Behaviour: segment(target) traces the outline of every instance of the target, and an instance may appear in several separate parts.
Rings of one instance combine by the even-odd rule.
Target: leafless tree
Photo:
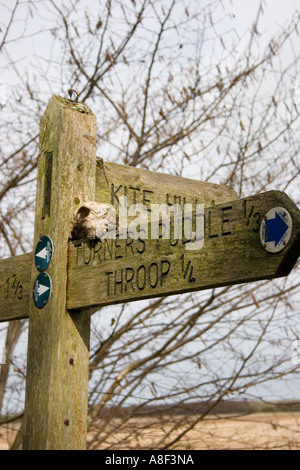
[[[0,69],[6,81],[1,98],[0,193],[0,258],[30,251],[32,246],[39,121],[51,94],[66,94],[68,88],[77,90],[79,100],[87,103],[98,117],[98,154],[105,160],[170,173],[233,186],[241,197],[273,189],[284,190],[299,204],[299,121],[299,56],[297,47],[299,11],[271,37],[261,27],[267,2],[261,1],[255,18],[250,19],[249,27],[242,36],[234,27],[233,8],[229,2],[177,0],[114,0],[100,1],[16,0],[11,5],[1,2]],[[299,364],[292,360],[292,344],[300,335],[296,306],[300,288],[295,269],[287,279],[217,289],[196,293],[104,308],[94,315],[91,342],[89,415],[89,448],[178,448],[189,433],[228,400],[260,399],[266,402],[276,394],[271,387],[281,379],[284,384],[295,383],[299,377]],[[0,408],[4,422],[22,413],[25,370],[24,345],[27,322],[17,321],[5,326],[8,364],[0,370]],[[33,42],[36,50],[34,56],[26,57],[26,47]],[[156,436],[157,427],[163,430]]]

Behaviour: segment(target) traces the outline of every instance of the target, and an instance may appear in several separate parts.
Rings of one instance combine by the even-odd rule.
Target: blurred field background
[[[98,424],[97,429],[105,429],[102,444],[98,434],[91,432],[88,437],[88,449],[93,450],[300,450],[300,403],[280,403],[267,405],[260,402],[242,402],[238,403],[229,401],[221,404],[217,410],[197,422],[197,417],[201,416],[202,404],[194,404],[195,414],[187,417],[188,410],[183,409],[166,409],[158,412],[154,407],[149,407],[148,414],[144,413],[139,416],[130,417],[130,409],[109,411]],[[19,431],[21,421],[17,419],[0,426],[0,450],[21,449],[21,441]],[[182,427],[181,439],[170,448],[164,449],[163,443],[168,433],[170,438],[174,432],[179,436]],[[191,424],[191,429],[187,432],[186,420]],[[127,414],[128,418],[124,427]],[[119,417],[116,416],[119,411]]]

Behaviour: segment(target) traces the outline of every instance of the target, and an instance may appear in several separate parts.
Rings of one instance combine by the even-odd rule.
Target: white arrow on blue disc
[[[48,267],[51,261],[53,253],[53,244],[51,239],[47,236],[43,236],[39,241],[36,246],[35,253],[35,264],[38,270],[42,272],[46,270]]]
[[[38,297],[39,297],[49,290],[50,288],[50,287],[43,285],[39,284],[37,288]]]
[[[291,237],[292,233],[292,220],[290,215],[287,210],[281,207],[275,207],[268,211],[265,216],[261,224],[260,231],[260,239],[263,246],[268,252],[272,253],[276,253],[281,251],[285,248],[289,241]]]
[[[47,303],[49,299],[51,292],[51,280],[48,274],[46,273],[40,273],[37,277],[34,283],[33,290],[33,298],[35,306],[40,309],[44,307]]]
[[[46,260],[49,255],[49,249],[46,247],[45,246],[42,250],[35,255],[36,256],[38,257]]]

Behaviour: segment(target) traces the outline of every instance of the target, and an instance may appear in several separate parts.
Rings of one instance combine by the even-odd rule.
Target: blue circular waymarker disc
[[[260,227],[260,239],[262,244],[266,251],[270,253],[277,253],[281,251],[286,247],[290,240],[292,234],[293,226],[291,217],[289,213],[285,208],[281,207],[274,207],[267,212],[264,217]]]
[[[43,236],[39,241],[37,244],[35,251],[35,264],[38,270],[42,272],[46,270],[48,267],[51,261],[53,253],[53,244],[51,239],[47,236]]]
[[[40,309],[44,307],[47,303],[49,299],[51,291],[51,280],[48,274],[46,273],[40,273],[37,277],[34,283],[33,290],[33,298],[35,306]]]

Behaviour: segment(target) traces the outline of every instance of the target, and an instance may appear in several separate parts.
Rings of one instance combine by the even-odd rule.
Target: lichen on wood
[[[82,201],[93,200],[95,195],[96,147],[96,118],[90,109],[85,105],[54,95],[51,99],[41,120],[40,129],[40,152],[37,181],[34,248],[42,235],[48,235],[53,242],[54,254],[47,271],[52,281],[52,288],[48,303],[44,308],[38,310],[31,299],[30,304],[30,311],[25,411],[26,424],[25,428],[24,449],[67,450],[86,449],[87,405],[89,353],[90,311],[82,311],[80,316],[75,312],[67,312],[66,303],[68,241],[71,235],[73,213]],[[32,285],[37,275],[36,265],[32,261],[31,278]],[[51,165],[46,160],[52,155]],[[72,357],[74,365],[69,365]],[[49,172],[51,167],[51,179]]]

